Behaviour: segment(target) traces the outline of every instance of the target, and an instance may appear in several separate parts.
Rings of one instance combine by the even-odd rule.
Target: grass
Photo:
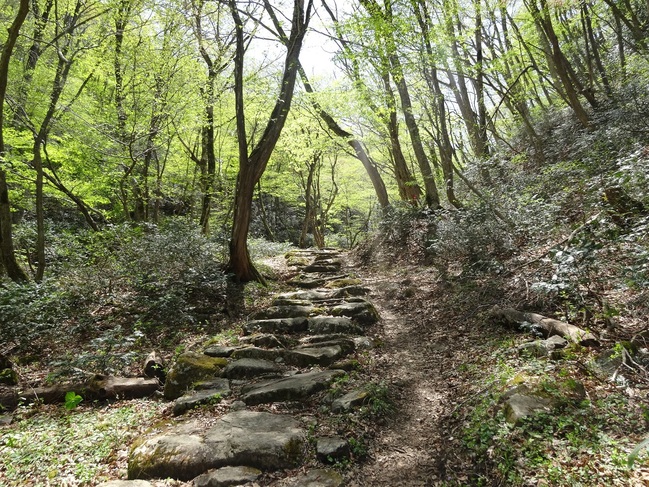
[[[155,402],[143,401],[118,402],[107,405],[82,405],[69,412],[62,405],[38,407],[32,410],[22,410],[23,419],[16,419],[14,423],[0,429],[0,486],[79,486],[94,485],[102,481],[122,477],[128,452],[128,445],[152,423],[158,419],[163,404]]]

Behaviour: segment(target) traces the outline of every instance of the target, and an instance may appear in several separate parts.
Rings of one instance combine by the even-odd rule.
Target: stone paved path
[[[128,465],[128,480],[105,483],[102,487],[147,487],[154,479],[171,478],[191,482],[195,487],[244,485],[254,481],[265,472],[292,469],[320,461],[322,468],[306,468],[299,474],[286,479],[281,485],[300,487],[338,487],[344,485],[343,476],[326,465],[334,461],[344,461],[350,457],[350,447],[342,437],[312,437],[313,427],[299,417],[258,410],[259,405],[302,402],[330,389],[333,382],[344,379],[353,361],[348,358],[358,351],[372,346],[372,340],[364,336],[365,329],[379,320],[378,312],[365,297],[368,290],[344,273],[341,253],[334,250],[298,250],[287,254],[287,264],[301,271],[291,282],[297,291],[275,296],[272,305],[245,324],[238,344],[233,346],[206,346],[202,353],[188,352],[179,356],[166,377],[164,397],[174,401],[173,414],[179,416],[196,407],[209,407],[227,397],[231,404],[230,411],[208,427],[196,420],[177,421],[138,440],[131,452]],[[336,413],[342,413],[361,406],[368,396],[365,389],[345,390],[344,395],[321,405]]]

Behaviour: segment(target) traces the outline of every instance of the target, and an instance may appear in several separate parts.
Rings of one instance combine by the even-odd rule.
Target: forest
[[[289,412],[320,421],[314,431],[344,436],[352,453],[329,466],[344,481],[318,485],[646,485],[649,481],[649,194],[649,1],[629,0],[0,0],[0,465],[0,485],[95,485],[131,475],[136,439],[172,413],[159,392],[135,399],[95,397],[87,379],[141,380],[141,365],[152,356],[166,374],[177,359],[206,345],[246,346],[247,322],[278,304],[305,306],[302,298],[287,298],[313,258],[332,267],[343,288],[365,285],[382,319],[364,332],[377,346],[354,352],[355,368],[299,407],[289,402],[253,410],[266,413]],[[359,412],[327,419],[320,404],[358,384],[368,384],[369,398]],[[293,467],[264,471],[254,485],[304,485]],[[213,412],[205,405],[188,415],[211,424],[237,400],[219,398]],[[524,397],[532,414],[510,421],[513,396]],[[189,477],[163,480],[155,486],[206,485]],[[326,309],[315,300],[308,319]],[[325,273],[313,281],[334,289]],[[568,344],[549,343],[555,334],[564,336]]]

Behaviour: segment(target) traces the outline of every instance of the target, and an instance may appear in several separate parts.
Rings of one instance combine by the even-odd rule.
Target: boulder
[[[329,370],[325,371],[315,371],[275,380],[271,380],[252,385],[246,386],[242,389],[243,394],[242,399],[248,405],[256,405],[277,402],[301,400],[310,396],[320,391],[327,389],[334,378],[345,375],[344,371],[336,370]]]
[[[175,399],[182,396],[187,390],[191,389],[196,382],[217,376],[227,364],[227,360],[223,358],[215,358],[202,354],[191,352],[187,352],[180,355],[168,373],[164,389],[164,397],[167,399]]]
[[[323,437],[317,438],[316,445],[316,453],[318,460],[324,463],[334,463],[343,460],[348,459],[350,455],[350,448],[348,442],[343,438],[336,436],[332,437]]]
[[[229,466],[249,466],[265,471],[297,467],[301,463],[306,443],[306,436],[298,421],[288,416],[242,410],[229,413],[219,419],[213,427],[206,431],[203,425],[198,421],[181,424],[150,438],[138,441],[129,456],[128,467],[128,479],[170,478],[185,481],[191,480],[211,469]]]
[[[341,397],[334,400],[332,404],[332,411],[335,413],[340,413],[347,412],[364,404],[369,398],[369,392],[365,389],[357,389],[346,394]]]
[[[222,376],[231,379],[247,379],[267,375],[265,376],[272,375],[276,376],[282,374],[282,368],[275,363],[267,360],[248,358],[241,358],[230,363],[223,369]]]
[[[305,317],[301,317],[297,318],[275,319],[254,320],[250,321],[243,326],[243,331],[245,335],[249,335],[257,333],[300,333],[306,331],[309,325],[309,319]]]
[[[379,319],[378,313],[372,304],[364,300],[358,300],[360,301],[349,302],[341,304],[332,308],[330,313],[334,316],[346,316],[363,325],[370,325],[376,323]]]
[[[193,480],[193,487],[226,487],[242,485],[254,481],[263,473],[254,467],[240,466],[235,467],[224,467],[201,475]]]
[[[546,344],[545,340],[536,340],[536,341],[524,343],[519,346],[518,349],[519,354],[523,356],[541,358],[548,356],[549,350]]]
[[[328,347],[340,347],[343,355],[346,355],[354,351],[355,347],[355,341],[352,339],[344,336],[339,338],[333,338],[329,340],[308,344],[302,344],[296,347],[292,350],[297,350],[317,348]]]

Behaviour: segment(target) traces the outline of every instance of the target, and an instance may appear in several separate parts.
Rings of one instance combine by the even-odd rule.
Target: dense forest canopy
[[[560,147],[546,145],[566,125],[586,134],[598,132],[610,117],[642,119],[647,58],[647,7],[645,2],[583,1],[384,1],[366,0],[337,6],[336,2],[151,2],[146,0],[86,1],[37,0],[2,4],[3,25],[13,25],[3,40],[2,79],[2,185],[9,199],[3,202],[3,262],[13,279],[24,280],[26,267],[41,281],[47,269],[48,230],[62,211],[71,217],[73,207],[89,228],[98,231],[110,222],[159,222],[168,215],[182,215],[199,223],[204,233],[217,232],[248,235],[247,224],[239,231],[238,222],[251,218],[254,234],[304,245],[351,244],[389,207],[462,208],[475,202],[492,207],[500,176],[512,168],[531,165],[542,170],[561,158]],[[306,70],[299,62],[301,45],[311,37],[335,49],[334,76],[313,77],[318,59],[308,59]],[[35,223],[36,235],[28,247],[13,248],[11,225]],[[593,161],[589,164],[605,185],[617,186],[611,177],[617,168]],[[642,140],[642,126],[624,135],[626,147]],[[245,280],[257,274],[238,274],[246,255],[231,262],[231,269]],[[608,151],[622,141],[596,139]],[[500,221],[512,219],[493,207]],[[323,51],[322,64],[332,64]]]

